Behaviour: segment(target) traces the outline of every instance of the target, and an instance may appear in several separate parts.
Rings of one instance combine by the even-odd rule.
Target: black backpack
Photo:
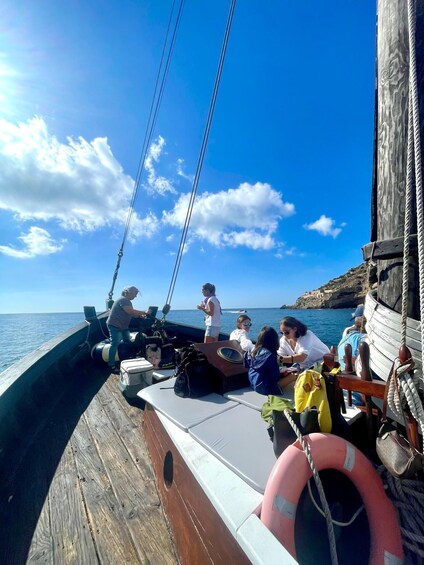
[[[174,347],[172,343],[165,343],[161,348],[161,359],[159,367],[163,369],[172,369],[176,367],[175,360],[175,351]]]
[[[183,397],[198,398],[214,392],[215,388],[215,382],[213,370],[205,355],[195,349],[193,345],[182,348],[176,352],[176,361],[177,365],[176,376],[176,380],[174,386],[174,391],[176,395]]]

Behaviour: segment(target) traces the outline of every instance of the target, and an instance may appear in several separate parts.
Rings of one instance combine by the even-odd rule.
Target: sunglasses
[[[244,322],[241,324],[245,327],[251,327],[252,325],[252,323],[250,322]]]
[[[285,330],[281,332],[281,334],[286,336],[291,334],[290,333],[291,330]]]

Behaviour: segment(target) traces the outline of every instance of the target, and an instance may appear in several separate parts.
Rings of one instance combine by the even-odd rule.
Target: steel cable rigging
[[[122,241],[117,257],[117,261],[112,280],[111,286],[106,303],[107,308],[111,307],[113,303],[113,293],[123,255],[125,245],[128,235],[132,217],[134,210],[134,205],[142,179],[147,152],[151,142],[159,110],[162,99],[179,26],[184,4],[184,0],[180,1],[178,12],[175,21],[169,46],[168,43],[175,6],[175,0],[172,6],[163,47],[153,95],[149,113],[147,125],[144,138],[131,200]],[[164,63],[166,53],[166,62]]]
[[[205,129],[203,136],[201,148],[194,178],[189,202],[187,212],[176,259],[166,300],[166,304],[171,304],[173,294],[180,266],[191,218],[204,158],[212,121],[224,63],[227,49],[233,16],[235,8],[236,0],[232,0],[230,7],[223,41],[211,99]]]

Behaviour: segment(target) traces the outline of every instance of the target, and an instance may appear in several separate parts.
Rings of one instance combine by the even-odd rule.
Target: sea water
[[[82,322],[84,318],[83,312],[78,313],[20,314],[0,314],[0,373],[8,367],[50,339],[66,331]],[[269,325],[279,331],[279,323],[282,317],[290,315],[300,320],[322,340],[329,346],[338,344],[340,340],[343,329],[351,323],[352,309],[324,310],[294,310],[275,308],[252,308],[246,310],[252,321],[250,335],[254,341],[263,325]],[[198,310],[171,310],[167,317],[167,320],[204,328],[204,317],[202,312]],[[222,332],[229,333],[235,328],[235,321],[240,312],[236,309],[225,309],[222,314]]]

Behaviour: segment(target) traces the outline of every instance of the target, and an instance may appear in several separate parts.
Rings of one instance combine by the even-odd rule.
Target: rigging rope
[[[409,264],[409,249],[411,226],[411,216],[413,192],[413,183],[415,179],[417,222],[419,289],[421,329],[421,372],[413,371],[415,363],[411,358],[402,363],[396,358],[392,368],[393,373],[388,392],[388,404],[394,414],[407,427],[404,410],[408,409],[419,425],[422,435],[424,435],[424,409],[417,388],[423,384],[424,353],[424,332],[422,326],[424,318],[424,232],[423,195],[421,161],[421,152],[415,40],[416,28],[416,7],[415,0],[408,0],[409,77],[407,157],[407,171],[405,196],[404,243],[402,281],[401,345],[406,347]],[[401,527],[403,545],[406,553],[412,560],[424,558],[424,547],[423,524],[420,518],[424,509],[424,490],[419,481],[410,481],[395,479],[383,467],[380,472],[391,499],[397,510]]]
[[[167,47],[169,35],[175,7],[175,0],[172,6],[163,47],[153,95],[151,104],[144,138],[131,200],[121,245],[118,254],[117,262],[113,276],[111,288],[108,294],[108,307],[112,299],[113,293],[118,274],[123,253],[129,230],[134,209],[134,205],[141,182],[148,150],[150,145],[157,119],[158,113],[162,99],[170,64],[172,57],[182,12],[184,4],[184,0],[180,1],[178,12],[174,25],[172,36],[166,59],[165,67],[162,73],[163,64]]]
[[[412,114],[409,110],[408,115],[407,159],[407,171],[405,195],[404,237],[403,246],[402,286],[401,326],[401,345],[406,345],[407,311],[408,307],[409,267],[409,253],[410,243],[411,221],[413,170],[413,147]],[[409,93],[409,107],[411,107],[411,90]]]
[[[407,156],[407,172],[405,200],[404,241],[402,280],[401,346],[406,344],[409,266],[409,244],[410,238],[413,183],[415,177],[415,183],[417,211],[418,256],[421,321],[424,321],[424,236],[423,232],[424,224],[421,165],[421,152],[419,118],[415,37],[416,29],[416,11],[415,0],[408,0],[408,32],[410,65],[409,72],[409,98],[408,121]],[[424,434],[424,411],[416,387],[422,383],[422,376],[424,353],[424,333],[421,329],[422,358],[421,363],[421,375],[416,371],[413,380],[412,373],[415,364],[400,364],[397,358],[394,363],[394,378],[389,385],[388,398],[389,406],[398,418],[403,418],[403,407],[405,398],[411,413],[417,421]],[[400,391],[395,385],[395,378],[399,381]]]
[[[325,516],[329,540],[331,563],[333,565],[337,565],[338,561],[337,550],[334,529],[333,522],[330,509],[327,502],[324,489],[317,469],[313,460],[308,444],[292,418],[289,410],[284,410],[284,414],[297,437],[302,447],[308,462],[311,468]]]
[[[409,34],[408,32],[409,46],[410,70],[409,76],[410,100],[412,103],[412,113],[414,144],[415,173],[417,219],[418,253],[419,277],[420,317],[422,325],[424,318],[424,221],[423,198],[420,131],[418,91],[417,80],[416,57],[416,46],[415,42],[416,28],[416,5],[415,0],[408,0],[408,22]],[[424,367],[424,333],[421,328],[422,362],[422,370]]]
[[[235,8],[236,0],[232,0],[230,7],[217,71],[206,124],[192,188],[185,220],[176,259],[166,300],[166,304],[171,304],[173,294],[184,250],[193,209],[205,153],[215,107],[218,92],[229,38],[233,16]]]

